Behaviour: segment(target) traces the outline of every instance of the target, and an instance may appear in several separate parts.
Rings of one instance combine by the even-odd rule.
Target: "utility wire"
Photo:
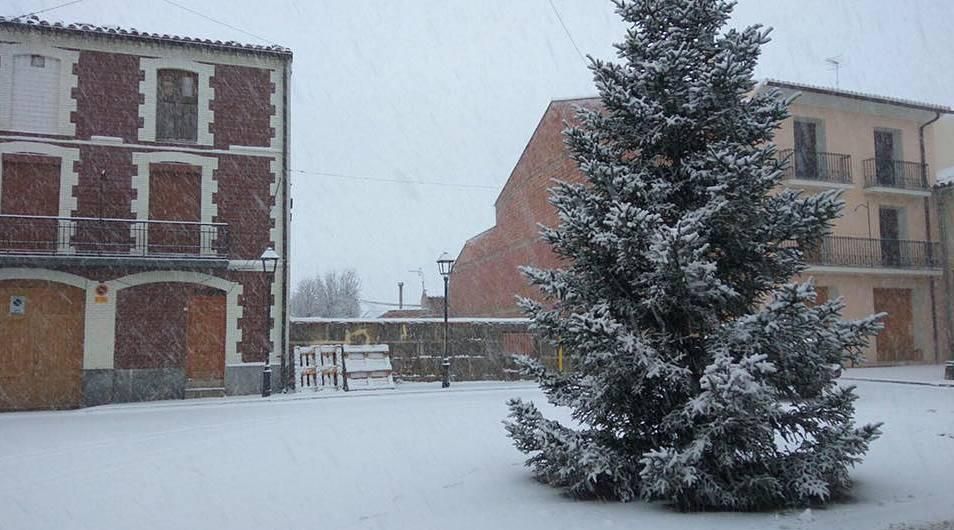
[[[584,65],[588,68],[589,66],[586,58],[577,45],[570,31],[564,21],[560,13],[552,0],[547,0],[557,18],[565,33],[573,47],[576,51]]]
[[[42,9],[19,16],[13,19],[25,18],[29,17],[50,11],[75,4],[76,4],[81,2],[85,0],[71,0],[71,1],[50,7]]]
[[[413,180],[406,180],[391,178],[366,176],[327,172],[299,170],[300,169],[291,169],[290,172],[309,175],[321,176],[345,179],[404,184],[428,185],[450,187],[475,189],[498,190],[499,186],[494,186],[474,184],[463,184],[435,181]]]
[[[219,20],[180,4],[172,0],[161,0],[164,2],[171,5],[200,17],[215,23],[234,30],[262,41],[268,44],[277,45],[268,39],[227,23]]]

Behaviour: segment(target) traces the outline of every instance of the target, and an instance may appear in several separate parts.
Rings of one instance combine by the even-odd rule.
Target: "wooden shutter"
[[[196,73],[178,70],[163,69],[158,71],[157,92],[156,139],[195,142],[197,138],[198,78]]]

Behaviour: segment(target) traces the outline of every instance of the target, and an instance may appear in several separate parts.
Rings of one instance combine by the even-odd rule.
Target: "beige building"
[[[776,88],[787,94],[800,93],[775,139],[782,156],[790,157],[791,163],[783,182],[785,186],[813,193],[831,189],[841,190],[847,206],[819,250],[811,253],[806,276],[814,277],[820,298],[845,297],[845,318],[859,318],[872,313],[887,312],[884,331],[871,343],[865,357],[872,363],[934,362],[951,358],[948,249],[941,246],[938,206],[944,207],[944,189],[936,189],[938,170],[954,165],[954,135],[954,124],[942,119],[952,109],[942,106],[770,80],[759,85],[759,90]]]

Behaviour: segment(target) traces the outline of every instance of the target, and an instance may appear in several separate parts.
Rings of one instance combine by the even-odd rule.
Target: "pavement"
[[[841,380],[856,381],[864,381],[890,383],[947,387],[954,387],[954,380],[944,380],[945,366],[943,362],[939,364],[929,364],[849,368],[844,370]]]

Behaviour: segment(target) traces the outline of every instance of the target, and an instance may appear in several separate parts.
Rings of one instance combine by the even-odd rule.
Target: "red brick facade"
[[[577,106],[597,104],[595,99],[554,101],[549,105],[496,201],[496,225],[468,240],[456,261],[450,282],[451,309],[455,316],[489,316],[498,317],[523,316],[516,304],[516,296],[539,298],[539,292],[529,285],[519,270],[520,266],[529,265],[546,268],[559,266],[559,259],[540,238],[538,225],[552,226],[557,223],[556,211],[548,201],[548,190],[554,180],[578,181],[582,178],[575,164],[567,154],[562,134],[566,122],[573,120]]]
[[[82,50],[76,66],[77,87],[72,94],[77,103],[77,109],[71,120],[76,124],[76,138],[88,139],[92,136],[105,136],[122,138],[125,142],[136,142],[140,123],[139,114],[140,95],[139,90],[141,75],[139,68],[139,57],[135,55]]]
[[[114,304],[115,323],[87,322],[83,369],[145,370],[183,368],[186,351],[185,313],[192,297],[210,296],[210,290],[230,298],[227,333],[232,346],[226,364],[261,363],[267,350],[284,359],[286,272],[281,268],[273,277],[262,274],[259,257],[267,246],[275,248],[287,264],[288,181],[279,177],[287,167],[287,84],[291,55],[287,50],[195,41],[174,37],[146,35],[113,36],[100,29],[69,31],[0,20],[0,69],[12,68],[9,57],[52,54],[46,63],[60,65],[60,80],[48,89],[61,91],[62,120],[47,133],[15,128],[0,112],[0,194],[1,214],[19,214],[0,219],[0,280],[65,278],[87,290],[86,318],[105,318],[97,304]],[[153,141],[159,106],[153,102],[168,95],[158,69],[176,69],[196,74],[175,89],[199,102],[190,112],[197,115],[198,142],[161,142]],[[30,227],[37,239],[18,249],[8,225]],[[93,296],[99,282],[110,282],[118,292]],[[89,335],[89,331],[116,329],[111,340]],[[20,211],[27,196],[36,211]],[[55,219],[25,219],[25,214],[48,216]],[[44,46],[31,49],[38,35]],[[136,284],[122,284],[131,277]]]

